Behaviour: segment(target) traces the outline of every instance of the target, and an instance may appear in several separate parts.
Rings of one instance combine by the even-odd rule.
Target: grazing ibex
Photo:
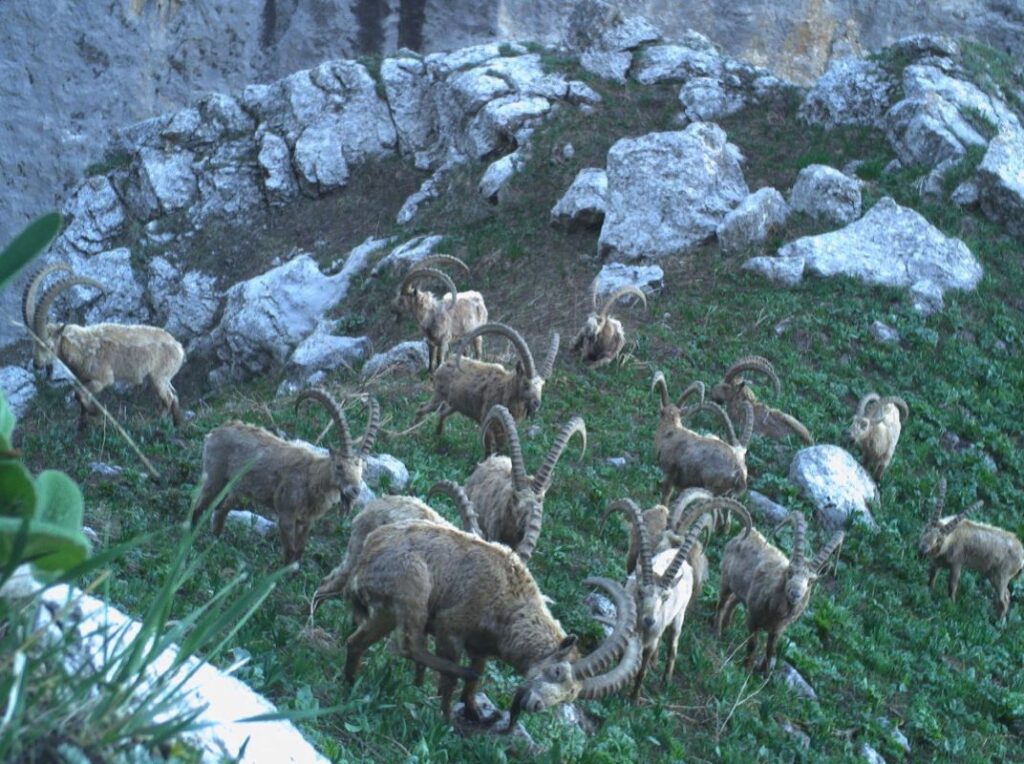
[[[620,321],[608,315],[614,303],[623,297],[632,295],[637,297],[646,309],[646,297],[643,291],[634,286],[623,287],[613,292],[606,301],[603,308],[598,313],[596,286],[596,281],[592,291],[592,312],[572,342],[571,351],[579,353],[582,361],[595,369],[609,363],[617,358],[625,344],[624,330]]]
[[[459,292],[451,278],[443,272],[430,266],[443,263],[456,264],[468,273],[469,269],[460,259],[447,255],[432,255],[417,263],[406,275],[399,286],[391,307],[397,319],[407,314],[416,321],[426,340],[429,351],[428,372],[432,373],[446,358],[451,342],[487,323],[488,313],[482,294],[475,291]],[[420,290],[416,285],[423,280],[434,280],[442,283],[447,289],[445,296],[439,298],[429,291]],[[482,358],[482,338],[478,337],[474,343],[477,358]]]
[[[670,402],[665,377],[661,371],[656,371],[651,390],[660,392],[660,417],[654,440],[656,459],[664,475],[661,487],[661,503],[667,505],[675,488],[702,487],[717,495],[746,491],[747,471],[745,456],[752,429],[752,410],[749,402],[743,402],[742,407],[745,414],[743,434],[738,440],[728,414],[718,405],[704,399],[704,384],[696,381],[687,387],[674,405]],[[729,443],[713,435],[701,435],[683,425],[683,414],[701,410],[710,410],[721,418],[727,430]],[[693,393],[699,394],[700,403],[686,409],[682,408],[684,401]]]
[[[962,568],[975,571],[989,579],[995,590],[995,608],[997,621],[1005,619],[1010,603],[1009,583],[1019,575],[1024,565],[1024,548],[1015,534],[998,527],[964,519],[967,514],[981,507],[984,502],[978,501],[956,516],[940,517],[944,507],[946,481],[943,477],[940,481],[933,514],[921,534],[918,546],[919,557],[930,559],[928,585],[932,587],[940,567],[949,569],[948,589],[949,597],[955,601]]]
[[[712,498],[695,505],[672,530],[678,532],[681,525],[687,528],[686,536],[676,548],[668,544],[653,552],[644,517],[635,503],[627,498],[611,505],[608,511],[624,511],[631,520],[633,536],[637,541],[637,561],[639,576],[635,570],[627,583],[627,591],[635,598],[637,610],[637,626],[642,648],[640,667],[631,696],[636,699],[651,659],[655,656],[663,635],[667,632],[667,657],[663,678],[664,685],[672,678],[677,652],[678,640],[689,602],[699,594],[705,576],[707,564],[698,536],[710,521],[704,514],[720,509],[740,513],[749,534],[751,524],[749,515],[741,504],[730,499]],[[661,541],[669,541],[667,534]]]
[[[346,590],[358,628],[347,639],[345,680],[353,682],[365,650],[397,628],[400,634],[397,644],[398,653],[441,673],[439,688],[443,713],[448,717],[456,678],[465,679],[462,697],[468,719],[481,719],[474,695],[487,660],[495,657],[511,665],[524,679],[514,695],[508,728],[512,729],[520,711],[536,712],[577,697],[598,698],[622,688],[634,674],[639,660],[639,645],[634,635],[636,608],[620,584],[606,579],[587,579],[584,583],[602,586],[612,598],[617,608],[617,621],[611,635],[588,656],[578,657],[575,635],[568,635],[551,615],[534,580],[523,562],[508,548],[432,522],[411,521],[379,527],[366,538]],[[437,655],[426,651],[427,634],[434,635]],[[471,659],[468,671],[458,664],[463,649]]]
[[[860,446],[864,466],[868,468],[875,480],[879,480],[891,462],[900,436],[902,424],[909,416],[908,406],[902,398],[891,396],[882,397],[874,392],[862,396],[848,433],[848,437]]]
[[[414,425],[432,412],[438,412],[437,434],[441,435],[446,418],[456,411],[480,424],[490,409],[497,404],[503,404],[517,421],[535,414],[541,403],[544,384],[552,371],[558,349],[559,335],[553,332],[547,356],[539,370],[523,337],[512,328],[500,323],[490,323],[479,327],[463,337],[460,343],[464,345],[477,338],[489,334],[504,336],[511,341],[519,356],[515,369],[511,371],[500,364],[467,359],[458,354],[442,363],[433,376],[433,397],[417,410]]]
[[[582,452],[586,450],[586,426],[581,418],[573,417],[561,429],[536,474],[532,477],[527,475],[515,423],[508,409],[501,405],[495,405],[488,413],[482,425],[482,438],[486,445],[491,426],[501,426],[510,456],[491,455],[479,464],[466,482],[465,492],[479,516],[483,538],[504,544],[514,549],[522,560],[528,560],[536,545],[542,525],[544,499],[551,482],[553,471],[572,435],[579,433],[583,441]]]
[[[176,425],[180,425],[181,419],[178,397],[171,381],[185,361],[184,348],[165,329],[144,325],[127,325],[104,323],[87,326],[47,323],[47,317],[53,303],[62,292],[74,286],[92,287],[105,294],[107,288],[93,279],[72,275],[53,284],[36,298],[46,276],[58,272],[70,272],[71,268],[63,263],[44,267],[27,283],[22,299],[23,320],[33,335],[33,362],[36,369],[45,368],[48,377],[52,375],[54,359],[59,359],[75,376],[84,388],[93,396],[115,383],[138,385],[149,379],[165,411],[169,413]],[[88,416],[97,413],[98,409],[88,395],[76,388],[76,396],[80,405],[79,429],[86,425]]]
[[[807,445],[814,445],[814,440],[807,428],[793,416],[760,402],[746,379],[740,376],[744,371],[761,373],[769,380],[776,395],[780,392],[779,378],[770,362],[762,356],[747,356],[733,363],[725,373],[722,381],[712,387],[710,393],[711,399],[725,408],[727,412],[734,420],[740,417],[742,410],[742,402],[746,401],[751,404],[753,412],[753,432],[779,441],[794,433]]]
[[[192,511],[193,526],[199,520],[210,504],[233,477],[245,471],[213,513],[213,533],[220,536],[229,508],[238,502],[247,501],[272,509],[277,517],[285,564],[295,561],[302,556],[312,524],[340,500],[343,514],[347,513],[360,492],[364,459],[374,444],[380,420],[379,407],[374,399],[368,397],[369,420],[358,450],[354,449],[347,421],[339,405],[330,394],[320,389],[307,389],[298,394],[295,404],[297,410],[303,401],[312,400],[324,406],[333,420],[340,442],[340,448],[324,455],[302,440],[286,441],[262,428],[236,421],[227,422],[206,435],[203,454],[203,480]]]
[[[749,632],[745,662],[747,670],[751,668],[757,643],[757,631],[767,632],[765,655],[761,670],[767,673],[773,661],[776,643],[783,630],[800,617],[808,604],[813,586],[832,553],[839,547],[844,536],[843,530],[836,532],[811,563],[807,563],[804,556],[805,519],[800,512],[792,511],[783,522],[794,524],[792,555],[789,559],[754,529],[742,537],[738,536],[728,542],[722,555],[720,593],[715,619],[716,630],[719,637],[728,625],[735,606],[742,601],[747,610],[747,627]]]

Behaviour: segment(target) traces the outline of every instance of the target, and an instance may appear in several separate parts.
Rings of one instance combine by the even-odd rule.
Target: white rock
[[[213,324],[223,296],[216,287],[216,278],[198,271],[190,271],[182,275],[180,271],[165,258],[157,256],[149,261],[148,298],[154,312],[153,317],[156,324],[163,327],[187,347],[192,346],[192,340],[206,335]]]
[[[374,489],[381,489],[383,481],[387,481],[387,492],[392,493],[402,493],[408,484],[410,475],[407,468],[400,460],[389,454],[370,454],[365,459],[363,477],[367,485]]]
[[[226,516],[226,522],[233,525],[244,526],[251,529],[261,536],[265,536],[277,530],[278,523],[275,521],[248,510],[230,510]]]
[[[62,212],[69,221],[60,237],[83,254],[94,254],[107,248],[106,244],[123,230],[126,218],[122,204],[108,178],[101,176],[84,179],[72,193],[68,201],[64,204]]]
[[[798,111],[798,118],[808,124],[816,124],[828,128],[846,124],[881,127],[883,115],[890,105],[892,85],[884,71],[876,63],[855,57],[832,58],[827,70],[815,83],[804,99]]]
[[[852,517],[864,523],[871,528],[875,528],[876,524],[867,506],[867,502],[877,502],[879,498],[878,488],[868,473],[849,452],[835,445],[817,445],[801,449],[796,453],[790,466],[788,479],[800,488],[806,497],[815,507],[815,517],[823,528],[830,532],[844,528]]]
[[[612,467],[621,469],[625,467],[627,462],[626,458],[621,456],[614,457],[608,457],[604,459],[605,463]]]
[[[342,368],[352,369],[360,362],[368,358],[372,352],[372,344],[367,337],[337,336],[331,333],[331,324],[321,321],[313,332],[298,345],[292,353],[287,362],[287,376],[301,386],[308,384],[313,373],[320,371],[332,371]]]
[[[870,326],[869,331],[873,339],[877,342],[883,344],[888,344],[899,343],[901,338],[898,331],[879,320],[875,320]]]
[[[774,525],[776,525],[784,520],[789,513],[785,507],[773,501],[766,496],[756,491],[748,489],[747,495],[751,508],[765,520]]]
[[[344,153],[342,138],[337,125],[328,123],[309,126],[301,134],[295,144],[295,163],[300,181],[304,181],[304,187],[314,193],[320,193],[343,186],[348,182],[349,170]]]
[[[178,150],[162,151],[144,146],[138,152],[132,174],[137,180],[126,194],[136,216],[144,220],[185,208],[194,201],[197,191],[196,179],[192,166],[194,157],[191,152]]]
[[[521,153],[517,151],[509,154],[491,163],[485,171],[478,185],[479,192],[485,199],[499,204],[502,191],[515,174],[517,174],[525,165],[525,161]]]
[[[456,156],[444,162],[428,179],[424,181],[420,188],[405,200],[396,217],[397,224],[403,225],[411,221],[418,211],[420,205],[429,200],[439,197],[443,192],[445,186],[444,182],[454,169],[464,162],[464,158]]]
[[[371,272],[371,276],[402,274],[422,259],[433,253],[442,240],[442,235],[421,235],[413,238],[396,247],[387,255],[378,262]]]
[[[614,51],[595,49],[589,49],[580,54],[580,65],[587,71],[600,77],[624,84],[633,59],[633,54],[627,51]]]
[[[426,66],[421,59],[410,57],[385,58],[381,65],[381,76],[396,129],[401,153],[406,156],[414,156],[418,153],[434,151],[439,139],[436,110]]]
[[[499,150],[502,146],[509,145],[518,146],[522,144],[516,139],[517,130],[525,126],[534,125],[551,110],[551,102],[541,96],[528,96],[511,95],[492,99],[474,116],[467,127],[462,147],[469,156],[475,159],[481,159]]]
[[[12,412],[16,418],[22,418],[29,404],[36,394],[37,390],[34,376],[27,370],[19,366],[8,365],[0,368],[0,387]]]
[[[264,174],[263,183],[268,202],[273,205],[283,205],[294,199],[298,193],[298,184],[293,171],[289,150],[284,138],[267,131],[261,138],[257,160]]]
[[[871,764],[886,764],[886,761],[882,755],[867,743],[866,742],[861,744],[859,751],[860,757]]]
[[[758,256],[748,259],[742,266],[743,270],[754,272],[775,283],[785,286],[793,286],[801,282],[805,267],[805,259],[797,256],[780,257],[766,256]]]
[[[861,213],[861,194],[859,182],[836,169],[825,165],[809,165],[800,171],[790,195],[790,204],[792,209],[832,223],[845,224],[857,219]]]
[[[765,187],[750,194],[735,208],[727,213],[715,230],[723,254],[740,251],[764,242],[783,228],[789,215],[790,209],[781,194],[775,188]]]
[[[392,373],[401,374],[415,374],[427,368],[429,359],[427,346],[424,340],[400,343],[384,353],[379,353],[371,357],[362,368],[360,375],[362,379],[368,379],[375,376]]]
[[[1024,130],[1003,130],[992,140],[978,169],[978,197],[983,212],[990,218],[1005,225],[1009,230],[1019,236],[1024,236]]]
[[[143,287],[136,278],[131,265],[131,251],[125,247],[103,252],[76,265],[76,273],[93,279],[107,286],[106,294],[96,300],[96,289],[73,287],[72,305],[90,304],[84,316],[87,324],[95,324],[109,321],[119,323],[147,323],[150,318],[150,312],[145,302]]]
[[[923,279],[910,286],[909,293],[913,308],[924,315],[929,315],[943,310],[944,306],[943,291],[940,286],[933,281],[927,279]]]
[[[625,286],[634,286],[642,290],[648,295],[652,295],[659,291],[664,285],[664,273],[661,267],[656,265],[630,265],[623,263],[610,263],[603,266],[595,278],[592,287],[599,302],[604,297]]]
[[[605,170],[598,168],[586,168],[579,171],[569,188],[552,209],[550,215],[551,225],[560,225],[571,231],[581,227],[597,227],[603,220],[607,203],[608,181]]]
[[[782,676],[787,686],[791,688],[797,695],[807,700],[816,701],[817,697],[815,691],[804,678],[792,665],[785,661],[780,661],[780,664],[775,671]]]
[[[689,80],[681,87],[678,96],[686,117],[692,121],[713,121],[733,114],[743,108],[744,102],[742,94],[724,85],[718,77],[696,77]]]
[[[967,180],[959,184],[953,191],[950,196],[950,201],[954,204],[960,207],[970,207],[978,204],[980,197],[979,187],[977,182],[972,180]]]
[[[123,473],[123,468],[115,465],[110,465],[102,462],[94,461],[89,463],[88,467],[90,472],[99,476],[108,478],[117,477]]]
[[[670,43],[649,46],[641,51],[636,57],[633,77],[642,84],[652,84],[674,81],[685,81],[695,77],[718,77],[722,70],[722,60],[710,42],[703,38],[707,45],[702,44],[697,47],[678,43]]]

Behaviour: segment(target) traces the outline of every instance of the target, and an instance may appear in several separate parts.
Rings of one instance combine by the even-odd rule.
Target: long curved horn
[[[48,313],[54,301],[60,293],[76,285],[93,287],[105,295],[107,289],[99,282],[90,278],[79,276],[72,276],[52,285],[43,293],[35,307],[33,318],[32,328],[36,335],[41,338],[45,336],[45,326]]]
[[[515,422],[510,412],[504,405],[496,404],[488,411],[481,426],[481,437],[485,447],[485,459],[488,455],[486,451],[487,433],[495,424],[499,424],[504,431],[508,447],[512,468],[512,476],[514,491],[519,492],[525,490],[528,484],[521,447]]]
[[[891,403],[897,407],[901,415],[901,422],[906,421],[909,416],[909,408],[905,400],[897,396],[885,396],[880,400],[880,404]]]
[[[968,514],[980,508],[984,505],[984,501],[979,500],[955,516],[952,520],[942,527],[942,535],[947,535],[950,533],[965,520]]]
[[[792,521],[794,526],[792,552],[790,558],[790,563],[793,568],[798,569],[806,569],[806,561],[804,551],[804,542],[806,531],[806,521],[802,513],[796,510],[792,510],[783,523]]]
[[[641,652],[641,646],[639,638],[634,635],[628,638],[618,665],[610,671],[583,681],[578,697],[585,699],[598,699],[621,690],[635,677],[640,666]]]
[[[859,401],[857,409],[857,416],[864,417],[867,407],[870,403],[879,401],[880,397],[877,393],[873,392],[864,395]]]
[[[753,433],[754,421],[754,413],[753,406],[750,401],[745,399],[740,402],[744,416],[742,430],[739,439],[739,443],[743,448],[747,448]],[[737,445],[734,440],[733,445]]]
[[[709,500],[713,498],[713,494],[705,489],[697,487],[692,487],[681,490],[681,492],[672,503],[670,516],[666,527],[671,530],[678,533],[682,527],[682,520],[685,518],[684,513],[693,502],[699,500]]]
[[[614,291],[607,299],[600,313],[602,320],[606,318],[614,303],[623,297],[629,295],[637,296],[645,309],[647,308],[646,295],[642,290],[635,286],[624,286]]]
[[[467,277],[470,273],[470,268],[460,258],[446,254],[432,254],[418,261],[412,266],[412,270],[418,270],[434,266],[436,264],[449,264],[454,265],[462,269]]]
[[[326,391],[321,388],[310,388],[300,392],[296,398],[294,408],[297,413],[302,401],[311,400],[321,403],[328,412],[335,424],[341,444],[341,452],[345,458],[353,458],[350,430],[345,416],[336,400]]]
[[[446,274],[439,270],[431,268],[423,268],[410,271],[399,285],[399,294],[411,283],[416,281],[432,279],[440,282],[444,284],[447,290],[452,296],[452,304],[453,306],[458,296],[458,291],[452,279]]]
[[[367,425],[360,443],[360,452],[364,456],[369,454],[375,443],[379,431],[380,421],[380,408],[376,399],[371,396],[366,396],[365,401],[369,409]]]
[[[612,512],[621,511],[629,517],[637,537],[639,550],[638,558],[641,574],[641,585],[644,590],[648,590],[653,587],[655,581],[652,562],[652,549],[640,508],[633,500],[626,498],[614,502],[606,509],[605,518]]]
[[[724,375],[724,381],[731,383],[734,377],[744,371],[755,371],[764,374],[769,380],[776,396],[780,393],[781,387],[779,379],[771,363],[762,356],[755,355],[743,357],[731,365]]]
[[[446,495],[452,499],[457,509],[463,526],[463,530],[479,537],[484,538],[479,525],[479,519],[473,503],[466,494],[462,486],[451,480],[443,480],[434,484],[428,491],[427,496],[440,495]]]
[[[675,404],[677,408],[682,408],[685,401],[692,395],[696,393],[699,399],[698,406],[705,401],[705,386],[702,381],[696,380],[685,388],[678,398]]]
[[[468,346],[468,343],[477,337],[487,334],[496,334],[506,337],[516,349],[525,368],[527,375],[531,378],[537,376],[536,368],[533,357],[522,335],[514,329],[502,323],[492,322],[480,326],[462,336],[459,342],[457,361],[461,356],[462,349]]]
[[[576,661],[572,666],[573,677],[579,680],[587,680],[595,677],[623,654],[626,644],[636,628],[636,606],[634,598],[629,596],[621,584],[603,577],[589,577],[582,582],[587,586],[597,586],[604,589],[612,600],[616,609],[616,617],[612,632],[594,651]]]
[[[709,524],[710,520],[707,516],[698,516],[691,525],[682,544],[677,550],[669,566],[659,578],[659,584],[662,589],[669,589],[675,586],[680,573],[683,562],[687,560],[695,542],[703,529]],[[703,509],[702,514],[711,510]]]
[[[841,544],[846,534],[841,530],[834,533],[826,545],[820,549],[811,564],[811,569],[816,576],[822,569],[831,556]]]
[[[558,332],[552,332],[549,346],[540,370],[540,378],[547,380],[551,376],[556,358],[559,350],[560,336]]]
[[[666,379],[662,371],[659,370],[655,372],[652,381],[651,390],[652,394],[656,389],[660,393],[661,407],[666,409],[669,405],[669,397]]]
[[[947,482],[944,476],[940,478],[937,488],[933,512],[929,520],[929,526],[936,526],[943,512],[947,487]]]
[[[708,400],[698,405],[694,411],[696,412],[703,411],[710,411],[716,414],[722,421],[726,429],[730,445],[737,445],[737,440],[733,424],[725,410],[720,406],[712,401]]]
[[[720,508],[738,515],[744,524],[743,538],[748,537],[753,525],[751,515],[744,505],[737,500],[727,497],[717,497],[709,495],[709,497],[678,518],[676,522],[669,526],[673,532],[678,533],[689,526],[695,519],[706,513]]]
[[[553,471],[564,451],[569,440],[574,434],[579,433],[582,439],[580,458],[585,454],[587,443],[587,433],[585,424],[582,418],[574,416],[560,430],[533,479],[531,489],[539,496],[543,496],[550,486]]]
[[[24,324],[27,329],[33,327],[33,318],[35,311],[37,294],[47,276],[56,272],[72,272],[72,268],[64,263],[53,263],[42,268],[26,283],[22,296],[22,315]]]

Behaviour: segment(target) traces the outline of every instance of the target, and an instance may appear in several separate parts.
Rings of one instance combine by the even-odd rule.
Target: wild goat
[[[138,385],[148,379],[154,388],[164,409],[170,414],[175,425],[182,424],[178,397],[171,381],[183,364],[185,356],[184,348],[165,330],[153,326],[104,323],[89,326],[47,323],[47,317],[53,303],[60,294],[73,286],[88,286],[105,293],[105,287],[93,279],[72,275],[51,285],[37,300],[37,294],[47,276],[58,271],[71,272],[70,266],[57,264],[43,268],[27,283],[22,299],[23,320],[33,335],[33,362],[36,369],[46,368],[47,377],[51,376],[55,358],[65,365],[93,397],[114,383]],[[75,393],[80,406],[79,429],[86,425],[88,416],[98,413],[94,400],[77,388]]]
[[[285,564],[289,564],[302,556],[312,524],[340,500],[345,515],[359,494],[365,457],[374,444],[380,420],[379,407],[374,399],[368,397],[369,419],[358,451],[354,451],[347,421],[338,403],[323,389],[307,389],[298,394],[295,404],[296,411],[305,400],[316,401],[325,407],[334,422],[341,447],[324,455],[302,440],[286,441],[259,427],[235,421],[219,426],[206,436],[203,454],[203,480],[192,511],[192,524],[196,524],[210,504],[232,478],[242,473],[228,495],[214,510],[213,533],[220,536],[229,507],[245,500],[272,509],[278,520]]]
[[[667,684],[673,674],[679,638],[687,607],[693,596],[698,596],[706,573],[707,562],[697,537],[710,521],[701,515],[720,509],[738,512],[744,520],[748,534],[751,526],[750,516],[742,505],[730,499],[714,498],[695,505],[673,530],[677,532],[680,526],[689,529],[677,549],[670,546],[653,552],[645,521],[638,506],[629,499],[620,500],[609,507],[609,511],[624,511],[631,520],[633,535],[637,539],[639,575],[634,571],[627,584],[627,590],[635,599],[638,613],[637,624],[642,650],[640,665],[631,697],[636,700],[651,658],[656,655],[662,637],[667,631],[667,658],[662,682]]]
[[[902,398],[891,396],[881,397],[874,392],[862,396],[848,433],[848,437],[860,446],[863,462],[877,482],[892,460],[901,431],[902,424],[909,416],[908,406]]]
[[[545,382],[552,372],[558,349],[559,335],[553,332],[547,356],[538,372],[529,348],[520,334],[512,328],[500,323],[489,323],[474,330],[462,338],[462,345],[488,334],[502,335],[511,341],[519,356],[515,370],[510,371],[500,364],[462,358],[460,353],[445,361],[433,375],[434,396],[417,410],[414,425],[431,412],[438,411],[437,435],[442,435],[445,420],[453,413],[460,413],[480,424],[493,405],[502,404],[509,410],[515,420],[534,415],[540,406]]]
[[[745,456],[752,429],[752,410],[749,401],[741,402],[745,414],[743,435],[737,440],[731,420],[724,410],[716,404],[704,400],[704,387],[702,382],[694,382],[686,388],[674,405],[670,404],[666,380],[662,372],[656,371],[651,389],[660,393],[660,417],[654,440],[656,458],[664,476],[661,487],[661,503],[667,506],[674,488],[702,487],[717,495],[746,491],[747,471]],[[709,410],[720,416],[726,427],[729,443],[713,435],[701,435],[683,425],[683,415],[701,410]],[[685,400],[696,392],[701,402],[684,410],[682,406]]]
[[[646,297],[643,291],[634,286],[626,286],[614,291],[609,297],[599,313],[597,309],[596,281],[592,291],[592,312],[572,342],[571,351],[579,353],[582,361],[593,368],[597,368],[609,363],[617,358],[625,344],[624,330],[620,321],[607,315],[615,303],[623,297],[630,295],[637,296],[646,310]]]
[[[832,553],[839,547],[844,536],[843,530],[836,532],[808,566],[803,549],[806,528],[805,519],[800,512],[792,511],[782,523],[794,523],[792,555],[789,559],[754,529],[742,537],[738,536],[728,542],[722,555],[720,593],[715,619],[716,630],[719,637],[728,625],[736,605],[741,601],[747,609],[747,650],[744,664],[749,671],[752,665],[759,629],[767,633],[765,657],[760,669],[766,673],[771,666],[777,641],[782,631],[802,614],[808,603],[813,586]]]
[[[450,343],[487,322],[488,314],[482,295],[475,291],[459,292],[451,278],[443,272],[429,266],[442,263],[449,263],[457,265],[469,273],[469,268],[460,259],[447,255],[432,255],[420,261],[409,271],[400,284],[391,306],[397,320],[407,314],[414,319],[425,336],[429,351],[428,372],[432,373],[447,356]],[[425,280],[440,281],[447,288],[447,293],[441,298],[436,297],[433,293],[419,289],[415,284]],[[477,359],[482,357],[482,338],[477,338],[474,345]]]
[[[777,374],[769,361],[761,356],[748,356],[736,361],[725,373],[722,381],[712,387],[710,393],[711,399],[725,408],[727,412],[734,420],[741,415],[742,400],[751,403],[753,414],[753,431],[768,438],[780,440],[795,433],[806,445],[814,445],[814,440],[807,428],[793,416],[760,402],[746,379],[740,376],[744,371],[759,372],[769,380],[775,394],[779,394],[780,384]]]
[[[582,418],[573,417],[561,429],[534,477],[525,474],[524,462],[515,423],[507,408],[499,404],[492,407],[484,420],[481,430],[486,449],[488,434],[493,426],[500,425],[509,448],[509,456],[491,455],[477,466],[466,482],[465,492],[479,517],[483,538],[504,544],[514,549],[522,560],[528,560],[536,545],[542,525],[544,499],[551,482],[553,471],[572,435],[579,433],[583,441],[582,452],[586,450],[586,429]]]
[[[998,527],[965,519],[966,515],[982,506],[983,502],[977,502],[956,516],[940,518],[944,506],[946,483],[944,478],[940,480],[934,512],[921,534],[918,546],[919,557],[930,559],[929,588],[933,587],[939,567],[949,569],[948,588],[949,597],[955,601],[962,568],[975,571],[988,578],[995,590],[995,607],[997,621],[1005,619],[1010,603],[1009,583],[1019,575],[1024,565],[1024,548],[1015,534]]]
[[[622,688],[634,674],[639,660],[639,645],[634,634],[636,608],[620,584],[599,577],[584,581],[607,590],[617,607],[617,621],[611,635],[588,656],[578,657],[575,635],[567,635],[551,614],[525,564],[509,549],[466,533],[429,522],[411,521],[377,528],[366,539],[345,591],[358,627],[347,639],[345,679],[352,683],[366,649],[398,628],[400,635],[397,646],[400,654],[441,673],[439,689],[443,714],[449,716],[455,678],[465,679],[462,697],[468,719],[481,719],[475,700],[476,686],[489,658],[500,658],[525,678],[514,695],[508,728],[512,729],[521,710],[532,712],[579,697],[598,698]],[[426,651],[427,633],[434,635],[437,655]],[[470,658],[469,670],[457,664],[464,649]]]

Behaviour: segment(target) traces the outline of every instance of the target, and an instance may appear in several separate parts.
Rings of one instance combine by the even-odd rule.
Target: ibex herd
[[[414,425],[436,412],[438,436],[450,414],[458,413],[478,424],[484,454],[464,482],[448,479],[435,483],[426,496],[450,498],[461,521],[457,528],[425,500],[412,496],[373,497],[351,520],[344,558],[320,583],[311,599],[310,618],[327,599],[342,598],[350,609],[356,626],[346,641],[345,680],[354,681],[366,650],[395,631],[397,654],[415,662],[418,682],[426,668],[437,672],[442,713],[450,714],[456,680],[463,679],[462,702],[468,719],[481,720],[475,692],[489,658],[508,664],[523,678],[512,698],[508,730],[522,711],[534,712],[577,698],[598,698],[631,685],[634,700],[662,641],[667,644],[663,683],[672,679],[683,623],[708,578],[707,544],[737,515],[745,526],[721,551],[718,603],[713,621],[720,637],[740,603],[746,611],[746,667],[751,669],[760,630],[768,634],[761,670],[770,670],[781,632],[806,610],[815,584],[844,538],[835,532],[809,563],[805,556],[806,521],[793,510],[781,525],[793,526],[792,549],[788,557],[757,530],[740,500],[750,481],[747,458],[753,434],[778,441],[793,435],[809,446],[815,439],[799,419],[760,401],[748,376],[761,375],[778,397],[782,385],[771,363],[764,356],[744,356],[729,366],[706,399],[704,382],[692,381],[673,403],[663,371],[654,371],[650,391],[658,396],[658,420],[653,433],[654,459],[662,474],[658,504],[644,511],[628,496],[609,503],[607,513],[624,512],[631,530],[624,585],[601,575],[584,578],[583,585],[601,587],[616,605],[609,635],[587,653],[555,618],[528,567],[540,541],[545,501],[555,470],[570,440],[578,434],[584,455],[589,434],[582,418],[573,415],[558,431],[534,475],[527,474],[517,423],[537,414],[558,353],[559,335],[554,333],[539,367],[523,335],[506,324],[491,322],[481,293],[459,290],[442,266],[455,266],[468,276],[469,268],[458,258],[433,254],[402,277],[391,305],[396,317],[411,316],[427,339],[432,396],[416,412]],[[355,442],[341,403],[323,388],[309,388],[297,394],[295,408],[310,400],[328,412],[338,444],[329,451],[235,420],[207,433],[202,454],[202,479],[191,511],[194,524],[212,509],[213,534],[221,534],[229,506],[246,501],[270,510],[277,520],[285,564],[300,561],[315,522],[337,504],[343,517],[356,506],[381,420],[377,400],[361,395],[368,419],[360,442]],[[95,408],[92,397],[115,382],[138,384],[148,378],[176,425],[183,419],[171,381],[186,357],[180,344],[163,329],[147,326],[53,324],[46,319],[57,296],[75,285],[104,292],[99,282],[71,274],[69,266],[53,265],[42,269],[26,286],[22,303],[24,323],[32,332],[34,366],[49,371],[58,360],[80,381],[81,427]],[[996,590],[996,618],[1005,619],[1010,602],[1009,584],[1024,568],[1024,548],[1013,533],[965,518],[981,501],[953,517],[941,517],[947,485],[942,479],[932,517],[920,535],[919,554],[930,561],[929,587],[940,567],[949,569],[949,595],[955,599],[962,568],[987,576]],[[861,398],[847,435],[860,447],[864,467],[879,481],[891,463],[909,408],[902,398],[870,392]],[[643,291],[629,287],[613,292],[599,312],[595,292],[592,313],[570,346],[584,364],[593,369],[615,361],[626,344],[622,324],[608,314],[616,301],[630,295],[647,307]],[[514,368],[484,359],[483,338],[504,337],[518,356]],[[721,424],[722,436],[694,428],[693,418],[708,412]],[[441,297],[421,288],[430,281],[445,287]],[[55,273],[68,275],[43,291],[44,281]]]

